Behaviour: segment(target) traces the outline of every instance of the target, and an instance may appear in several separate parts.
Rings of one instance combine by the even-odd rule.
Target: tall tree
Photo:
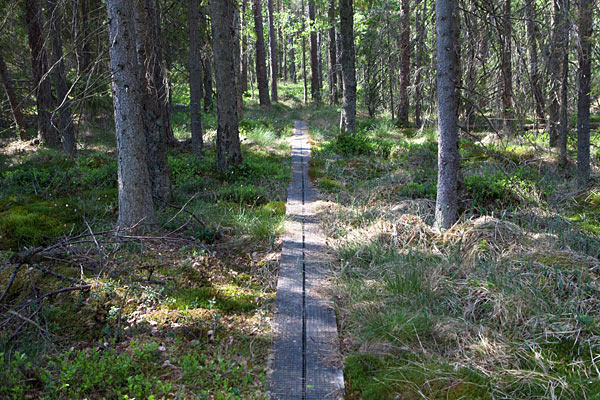
[[[302,36],[302,63],[303,85],[303,99],[304,103],[307,103],[308,99],[307,73],[306,70],[306,39],[304,35],[305,27],[305,0],[301,0],[301,16],[300,14],[301,22],[301,29],[300,33]]]
[[[329,96],[330,104],[337,104],[338,100],[337,81],[337,75],[336,70],[337,66],[336,47],[336,31],[335,27],[336,17],[336,4],[335,0],[329,0],[328,17],[328,22],[329,26],[328,30],[329,48],[329,75],[328,73],[329,80],[328,84],[329,88]]]
[[[436,0],[437,70],[438,124],[438,177],[435,215],[436,225],[441,229],[448,229],[455,223],[458,217],[458,185],[460,162],[457,116],[458,106],[458,78],[457,74],[458,70],[457,48],[459,44],[456,40],[456,21],[457,5],[456,0]]]
[[[562,84],[562,69],[565,51],[567,50],[568,30],[568,13],[567,0],[553,0],[551,48],[548,66],[550,74],[549,107],[548,129],[549,131],[549,143],[550,147],[557,147],[559,136],[560,112],[561,96],[560,92]]]
[[[356,87],[355,64],[354,36],[353,23],[353,0],[340,0],[340,22],[341,44],[342,48],[340,57],[342,68],[343,96],[340,123],[340,130],[342,133],[347,132],[355,132],[356,128]]]
[[[134,10],[137,54],[140,71],[141,100],[148,156],[148,169],[153,196],[163,201],[168,201],[171,195],[170,170],[166,152],[168,137],[168,128],[169,114],[163,110],[168,100],[164,86],[163,64],[159,47],[160,42],[155,27],[157,22],[155,9],[151,0],[137,0]]]
[[[203,99],[204,110],[208,112],[213,109],[213,89],[212,66],[211,55],[212,55],[210,39],[210,26],[206,19],[206,13],[205,6],[201,6],[200,11],[201,41],[203,47],[202,56],[203,86],[204,100]]]
[[[579,41],[579,83],[577,113],[577,170],[578,182],[581,188],[589,182],[590,175],[590,93],[593,21],[594,0],[579,0]]]
[[[321,100],[319,84],[319,70],[318,55],[319,49],[317,41],[315,7],[314,0],[308,0],[309,24],[309,30],[310,34],[309,38],[310,46],[311,81],[311,97],[313,101],[320,102]]]
[[[408,126],[409,120],[409,102],[408,89],[410,78],[410,54],[411,50],[410,43],[410,0],[402,0],[402,7],[401,30],[400,38],[401,56],[401,64],[399,88],[398,121],[399,126]]]
[[[12,80],[9,74],[8,70],[1,53],[0,54],[0,77],[5,88],[9,101],[20,139],[22,140],[26,140],[26,128],[20,104],[16,96]]]
[[[261,0],[253,0],[254,25],[256,36],[256,57],[255,55],[256,67],[257,83],[259,94],[259,101],[261,106],[268,106],[271,104],[269,95],[267,74],[266,67],[266,53],[263,30],[263,22]]]
[[[420,7],[416,12],[415,24],[416,26],[416,63],[415,92],[415,122],[418,128],[422,125],[422,113],[424,93],[422,80],[423,78],[423,70],[425,66],[425,17],[426,1],[421,1]],[[389,87],[392,87],[391,82]]]
[[[68,96],[69,89],[67,84],[65,66],[63,56],[61,33],[61,28],[62,12],[57,8],[58,0],[48,0],[48,11],[51,31],[52,43],[53,67],[52,71],[53,73],[58,103],[57,109],[59,113],[60,129],[63,150],[67,155],[72,156],[76,153],[75,131],[74,126],[70,100]]]
[[[500,36],[501,42],[501,57],[502,91],[502,106],[503,128],[506,134],[511,133],[513,129],[514,115],[513,95],[512,86],[512,29],[511,0],[504,0],[504,4],[502,18],[502,31]]]
[[[248,46],[248,36],[245,31],[246,24],[245,19],[247,4],[247,0],[242,0],[241,15],[240,19],[241,19],[241,46],[240,62],[241,64],[240,69],[241,77],[241,81],[240,81],[242,93],[246,92],[248,89],[248,68],[247,70],[248,60],[247,50]]]
[[[138,73],[139,68],[136,50],[135,36],[134,3],[129,0],[108,0],[106,4],[108,13],[109,35],[110,47],[109,51],[111,72],[118,160],[118,190],[119,208],[117,226],[124,228],[130,227],[140,224],[154,223],[155,218],[147,159],[147,147],[141,102],[142,90]]]
[[[188,0],[188,7],[189,43],[189,72],[190,104],[191,132],[192,151],[197,156],[201,156],[203,149],[203,134],[201,112],[202,108],[201,104],[203,95],[202,84],[201,51],[199,27],[199,0]]]
[[[42,14],[42,9],[40,0],[29,0],[25,2],[27,27],[28,29],[28,40],[32,58],[33,83],[36,96],[37,115],[38,123],[38,134],[45,143],[51,146],[56,146],[60,143],[58,131],[52,122],[51,111],[53,107],[53,99],[51,89],[51,83],[48,75],[49,69],[47,52],[44,46]]]
[[[218,171],[225,172],[232,166],[242,162],[241,148],[239,138],[236,94],[235,73],[236,67],[234,57],[234,26],[235,0],[210,1],[210,8],[213,42],[213,46],[215,65],[219,66],[215,71],[217,95],[217,136],[216,145],[217,165]]]
[[[538,54],[539,24],[537,20],[536,0],[526,0],[525,4],[526,22],[528,42],[529,60],[529,69],[531,88],[535,105],[535,109],[538,120],[543,124],[545,121],[545,102],[540,81],[540,65]]]
[[[290,42],[289,59],[289,63],[288,61],[289,69],[289,74],[291,78],[293,83],[296,84],[297,82],[297,78],[296,67],[294,39],[293,35],[290,35],[289,44]]]
[[[269,29],[270,60],[271,86],[271,95],[273,103],[278,101],[277,85],[278,75],[278,55],[277,44],[274,25],[274,21],[273,0],[267,0],[268,9]]]

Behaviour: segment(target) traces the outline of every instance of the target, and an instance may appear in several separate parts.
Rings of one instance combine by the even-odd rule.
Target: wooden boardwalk
[[[316,217],[315,203],[317,199],[317,193],[308,176],[308,163],[310,159],[310,148],[306,127],[303,122],[296,121],[292,147],[292,169],[286,211],[287,221],[283,243],[276,299],[276,312],[274,322],[274,344],[272,370],[269,382],[272,399],[297,399],[301,400],[342,399],[344,388],[343,373],[340,365],[334,365],[340,362],[336,318],[330,299],[321,293],[323,284],[326,278],[328,265],[325,259],[325,240]]]

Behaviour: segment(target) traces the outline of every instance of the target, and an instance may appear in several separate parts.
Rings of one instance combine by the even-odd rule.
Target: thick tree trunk
[[[401,66],[399,87],[398,112],[398,125],[403,126],[408,126],[409,122],[409,101],[408,88],[410,80],[410,5],[410,0],[402,0],[402,7],[401,30],[400,38],[401,56]]]
[[[458,79],[457,48],[460,44],[456,42],[456,19],[457,7],[456,0],[436,0],[437,65],[438,127],[438,179],[435,217],[437,226],[441,229],[449,229],[458,219],[458,185],[460,162],[457,116],[458,101],[457,88]]]
[[[202,107],[201,103],[203,94],[202,85],[201,50],[199,28],[199,0],[188,0],[188,19],[190,43],[189,52],[189,70],[190,102],[191,134],[192,151],[198,157],[202,155],[203,149],[203,133],[201,113]]]
[[[336,70],[337,66],[337,57],[336,36],[335,25],[336,19],[335,0],[329,0],[328,16],[329,30],[328,28],[329,50],[329,90],[330,104],[338,104],[337,78],[337,74]]]
[[[240,81],[242,93],[245,93],[248,89],[248,56],[247,52],[248,44],[248,37],[245,31],[245,17],[247,5],[247,0],[242,0],[241,17],[242,32],[241,43],[241,51],[240,58],[241,65],[240,69],[241,75],[241,81]]]
[[[167,133],[167,123],[168,119],[163,110],[167,101],[166,93],[164,89],[164,76],[162,72],[162,65],[161,54],[158,47],[159,39],[156,35],[155,25],[157,21],[155,17],[155,10],[150,0],[137,0],[134,12],[135,19],[138,59],[138,63],[140,70],[141,101],[144,120],[148,158],[148,169],[153,196],[163,201],[169,201],[171,196],[170,171],[166,151],[168,138]]]
[[[145,131],[141,103],[142,90],[138,73],[139,68],[136,51],[135,35],[134,6],[133,1],[125,0],[108,0],[107,4],[109,27],[110,59],[114,104],[116,138],[117,142],[119,215],[117,225],[123,228],[154,223],[155,218],[147,159],[147,151]]]
[[[278,75],[278,56],[277,43],[275,34],[274,23],[273,0],[267,0],[268,8],[269,30],[270,57],[271,89],[271,95],[273,103],[278,101],[277,85]]]
[[[14,91],[14,87],[8,71],[7,67],[1,54],[0,55],[0,77],[6,90],[9,101],[19,136],[21,140],[26,140],[26,128],[23,115],[21,111],[20,105],[18,100]]]
[[[579,18],[579,36],[580,40],[579,51],[579,83],[577,113],[577,171],[578,183],[580,187],[586,186],[590,178],[590,97],[591,65],[593,22],[594,0],[579,0],[580,15]]]
[[[60,12],[57,8],[57,0],[48,0],[48,13],[50,20],[51,33],[53,48],[53,73],[58,103],[58,109],[60,121],[60,127],[63,151],[71,157],[75,155],[76,151],[75,131],[70,101],[68,97],[68,86],[66,80],[66,73],[63,59],[63,55],[61,35],[61,20],[62,16]]]
[[[257,83],[259,94],[259,101],[261,106],[268,106],[271,104],[269,96],[266,63],[266,52],[264,40],[261,0],[253,0],[254,26],[257,39],[256,42],[256,57],[255,55],[256,67]]]
[[[503,128],[506,135],[512,133],[514,126],[514,111],[512,87],[512,64],[511,60],[512,54],[512,33],[511,10],[511,0],[504,0],[504,6],[502,19],[503,23],[502,33],[500,37],[502,41],[501,56],[502,92],[502,106]]]
[[[536,0],[526,0],[525,5],[526,21],[528,41],[530,78],[531,88],[535,105],[535,109],[538,120],[543,124],[545,123],[545,100],[542,92],[542,88],[540,82],[540,68],[538,54],[538,43],[539,31],[537,19]]]
[[[217,169],[224,174],[230,167],[241,163],[242,159],[238,127],[238,119],[236,97],[235,72],[236,68],[233,51],[235,34],[233,25],[235,9],[233,1],[210,1],[212,24],[213,47],[215,64],[219,66],[215,71],[217,95],[217,117],[218,121],[216,147]]]
[[[353,133],[356,129],[356,87],[355,64],[354,36],[353,27],[353,0],[340,0],[340,25],[342,50],[340,59],[341,59],[343,83],[343,91],[342,106],[340,122],[340,131],[343,133],[348,132]]]
[[[313,101],[317,102],[321,101],[319,86],[318,46],[315,22],[315,7],[314,0],[308,0],[309,24],[309,30],[310,34],[309,38],[310,46],[311,81],[311,97]]]
[[[553,0],[552,37],[551,46],[551,52],[549,61],[550,81],[548,126],[549,134],[549,146],[552,148],[557,147],[559,138],[560,108],[560,93],[562,82],[562,65],[565,51],[566,51],[568,32],[568,13],[567,0]]]
[[[52,122],[51,111],[53,107],[53,101],[51,89],[51,84],[48,74],[49,69],[47,53],[44,47],[42,12],[40,0],[30,0],[25,2],[28,33],[28,39],[32,57],[33,84],[35,89],[38,121],[38,133],[42,141],[51,146],[57,146],[60,142],[58,131]]]

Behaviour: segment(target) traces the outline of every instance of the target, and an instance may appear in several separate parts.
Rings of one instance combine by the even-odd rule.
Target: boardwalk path
[[[276,302],[274,357],[272,366],[273,370],[270,381],[271,399],[307,400],[338,399],[343,398],[343,374],[341,368],[334,366],[333,361],[339,353],[335,312],[329,299],[320,293],[327,271],[327,264],[324,260],[325,240],[316,217],[315,205],[317,192],[308,176],[308,162],[310,158],[310,149],[306,125],[302,122],[296,121],[292,147],[292,174],[288,194],[286,213],[288,220],[284,237],[277,289]]]

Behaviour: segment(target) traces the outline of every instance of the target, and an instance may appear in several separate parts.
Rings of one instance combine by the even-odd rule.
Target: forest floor
[[[158,211],[160,225],[143,235],[121,234],[117,241],[113,229],[117,213],[117,194],[114,126],[99,120],[80,136],[81,147],[75,161],[68,160],[59,152],[5,137],[0,139],[0,309],[0,398],[94,399],[98,398],[266,399],[265,379],[271,340],[271,323],[290,171],[290,142],[294,119],[299,119],[297,86],[276,105],[265,111],[248,98],[245,118],[240,125],[244,163],[226,175],[216,175],[214,147],[215,111],[203,115],[207,146],[205,156],[198,160],[186,148],[169,150],[174,199]],[[189,139],[187,93],[174,94],[173,127],[177,139]]]
[[[593,398],[600,395],[600,276],[600,195],[598,175],[600,137],[594,132],[592,152],[594,181],[588,190],[576,189],[574,164],[558,168],[557,155],[546,150],[547,137],[531,133],[500,141],[493,134],[477,133],[461,140],[464,187],[459,224],[443,234],[432,228],[436,186],[437,150],[435,130],[398,129],[385,119],[360,118],[358,136],[336,138],[339,107],[303,105],[300,84],[281,87],[280,103],[265,111],[248,98],[245,119],[240,125],[245,162],[228,176],[214,173],[215,112],[203,115],[208,145],[204,159],[197,159],[186,149],[170,150],[169,161],[172,171],[174,200],[159,209],[160,228],[142,235],[113,236],[117,209],[114,127],[99,120],[80,136],[82,147],[76,160],[67,160],[58,152],[0,137],[0,360],[0,398],[97,398],[266,399],[265,381],[271,337],[270,331],[290,169],[289,137],[293,120],[306,120],[314,142],[310,173],[322,194],[320,219],[336,259],[331,276],[345,367],[348,399],[472,399]],[[189,138],[187,94],[174,92],[173,128],[178,139]]]
[[[437,143],[435,130],[398,129],[384,119],[361,119],[358,135],[339,139],[335,134],[336,119],[308,124],[315,139],[311,173],[323,195],[321,218],[328,240],[338,257],[332,276],[345,368],[347,398],[352,399],[600,399],[600,191],[599,186],[600,134],[593,132],[593,182],[586,190],[577,189],[574,164],[560,168],[557,153],[547,151],[547,135],[528,132],[513,138],[499,139],[496,134],[479,133],[461,138],[461,164],[464,177],[460,222],[444,233],[433,228],[437,173]]]

